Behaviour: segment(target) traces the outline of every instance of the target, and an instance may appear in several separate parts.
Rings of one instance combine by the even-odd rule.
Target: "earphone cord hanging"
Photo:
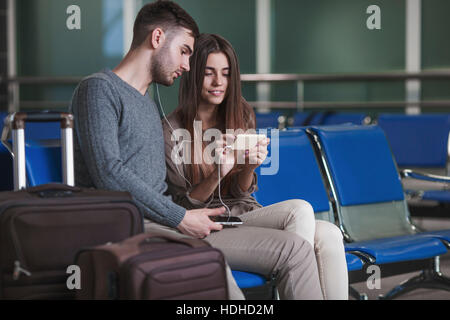
[[[158,101],[159,108],[166,122],[172,130],[171,132],[172,136],[174,131],[175,131],[170,122],[167,118],[164,112],[160,98],[158,85],[159,84],[155,83],[156,91],[156,93]],[[186,182],[189,186],[189,188],[193,188],[191,184],[185,177],[181,172],[177,164],[175,164],[176,169],[178,173]],[[182,147],[184,142],[191,142],[193,141],[183,140],[178,148],[175,152],[176,156],[179,157],[179,153]]]
[[[223,201],[221,195],[221,185],[220,168],[221,164],[220,160],[220,156],[219,155],[218,174],[218,190],[219,200],[222,205],[227,209],[228,218],[228,222],[231,216],[231,212],[229,208]],[[170,122],[167,118],[164,112],[160,98],[159,89],[157,83],[155,83],[157,99],[158,99],[158,104],[161,112],[165,120],[171,129],[173,134],[174,130],[175,131]],[[192,188],[192,184],[187,180],[181,172],[177,164],[175,164],[175,166],[180,176],[186,181],[190,188]],[[179,152],[182,146],[183,141],[184,142],[191,142],[193,141],[183,140],[180,146],[177,151],[176,149],[175,155],[179,156]]]
[[[221,166],[220,155],[218,158],[218,190],[219,200],[223,206],[227,209],[228,219],[229,220],[227,221],[228,223],[231,216],[231,213],[229,207],[222,201],[221,194],[221,181],[220,170]]]

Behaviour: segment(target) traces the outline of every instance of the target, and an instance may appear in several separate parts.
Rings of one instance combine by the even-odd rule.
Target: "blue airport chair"
[[[421,195],[422,199],[426,200],[443,202],[448,203],[450,203],[450,192],[446,190],[433,190],[429,191],[426,191]]]
[[[238,286],[244,294],[247,300],[269,300],[278,299],[278,293],[276,289],[276,278],[277,277],[273,276],[269,279],[259,274],[244,271],[232,270],[232,274]]]
[[[232,269],[232,274],[234,278],[238,284],[241,289],[264,285],[267,281],[266,278],[260,275],[251,273],[233,270]]]
[[[369,117],[365,114],[357,113],[330,113],[324,117],[321,124],[324,125],[330,125],[343,124],[350,123],[359,125],[363,125],[370,121]]]
[[[323,114],[322,112],[298,112],[294,114],[292,121],[292,127],[301,127],[311,125],[319,125]]]
[[[378,118],[378,126],[382,128],[387,137],[396,161],[399,167],[404,168],[437,168],[446,169],[448,153],[448,141],[450,129],[450,114],[430,114],[414,115],[392,114],[381,114]]]
[[[446,253],[450,242],[450,230],[427,232],[420,232],[411,222],[398,171],[385,135],[379,126],[340,125],[308,128],[308,132],[316,143],[317,151],[320,155],[321,163],[336,206],[339,225],[347,241],[346,250],[365,255],[369,262],[380,266],[410,261],[429,260],[430,264],[422,272],[420,276],[412,278],[387,294],[384,298],[392,298],[417,288],[430,288],[450,290],[450,280],[439,272],[438,257]]]
[[[61,147],[59,138],[54,140],[28,140],[25,145],[27,181],[29,187],[35,186],[48,183],[57,183],[62,181]]]
[[[279,149],[273,152],[278,152],[279,169],[277,173],[273,175],[265,175],[263,169],[269,165],[264,164],[256,170],[258,175],[258,190],[254,195],[258,202],[264,206],[291,199],[302,199],[308,201],[312,206],[314,210],[316,218],[334,223],[334,217],[328,196],[314,152],[308,137],[304,130],[279,131],[278,143]],[[346,252],[346,256],[348,271],[358,271],[363,269],[363,261],[358,257],[351,253]],[[353,296],[360,299],[361,295],[352,288],[349,289]],[[277,143],[274,138],[268,131],[268,135],[271,139],[272,146]],[[268,159],[272,157],[272,149],[269,147]]]
[[[273,112],[265,113],[255,112],[256,122],[256,127],[259,128],[279,128],[280,126],[280,117],[283,115],[279,112]]]
[[[25,137],[26,141],[34,140],[32,141],[41,140],[56,140],[60,141],[61,135],[60,122],[27,122],[25,132]]]
[[[424,173],[420,175],[403,174],[402,182],[410,197],[408,201],[413,215],[438,215],[449,216],[450,208],[450,177],[447,182],[442,178],[440,183],[435,183],[440,179],[430,179],[429,175],[446,177],[449,173],[448,149],[450,126],[450,114],[428,114],[414,115],[392,114],[380,114],[378,124],[384,131],[389,141],[393,153],[400,170],[407,169]]]
[[[334,222],[334,216],[331,210],[331,206],[327,195],[327,191],[323,183],[318,164],[308,137],[303,130],[290,130],[286,131],[279,131],[278,146],[278,150],[271,150],[276,147],[276,143],[269,130],[267,135],[271,138],[271,144],[269,147],[267,159],[274,161],[279,160],[278,171],[275,175],[265,175],[263,169],[268,166],[264,164],[256,170],[258,177],[258,190],[254,195],[257,200],[261,205],[265,206],[286,200],[295,199],[303,199],[307,201],[312,205],[317,219]],[[273,159],[273,151],[278,151],[278,158]],[[288,181],[298,181],[298,183],[288,183]]]

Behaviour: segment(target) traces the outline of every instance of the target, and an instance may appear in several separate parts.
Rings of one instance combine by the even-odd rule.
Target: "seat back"
[[[279,159],[278,172],[274,175],[270,175],[262,174],[262,169],[268,165],[264,164],[256,170],[258,177],[258,190],[254,195],[258,202],[265,206],[286,200],[293,199],[302,199],[308,201],[312,206],[316,214],[316,218],[334,222],[334,217],[332,213],[328,197],[316,158],[308,136],[304,130],[290,130],[288,131],[280,131],[278,137],[278,144],[279,148],[269,148],[268,158]],[[276,145],[275,137],[271,136],[271,142],[272,146]],[[274,157],[274,152],[278,152],[278,157]]]
[[[293,119],[292,126],[295,127],[299,127],[311,125],[319,125],[321,120],[322,114],[322,112],[298,112],[294,114]]]
[[[26,141],[34,140],[32,141],[41,140],[53,140],[60,139],[61,135],[61,130],[59,122],[27,122],[25,130],[25,137]]]
[[[394,156],[399,167],[410,167],[417,168],[422,167],[427,168],[445,168],[447,163],[448,153],[448,144],[450,128],[450,114],[430,114],[414,115],[392,114],[381,114],[378,119],[378,125],[383,129],[387,136],[391,146]]]
[[[283,115],[279,112],[273,112],[265,113],[257,112],[255,113],[256,121],[256,127],[259,128],[279,128],[280,123],[279,122],[279,118]]]
[[[333,196],[336,202],[339,220],[342,229],[345,230],[350,239],[357,241],[389,237],[415,233],[414,227],[411,225],[399,175],[386,138],[382,129],[377,126],[340,125],[336,126],[312,127],[309,132],[316,136],[323,158],[323,164],[327,169],[327,177],[333,189]]]
[[[54,140],[32,140],[26,142],[26,161],[27,183],[29,187],[35,186],[52,182],[59,183],[63,181],[62,174],[62,165],[61,160],[62,158],[60,140],[52,139]]]
[[[368,119],[367,115],[363,113],[347,113],[325,112],[299,112],[294,115],[293,120],[292,126],[297,127],[301,126],[318,125],[330,125],[350,123],[360,125],[365,124],[366,119]]]
[[[62,181],[61,144],[61,131],[59,122],[28,122],[25,129],[26,147],[26,160],[27,182],[30,187],[42,184]]]
[[[360,113],[330,113],[326,115],[325,115],[321,124],[324,125],[330,125],[341,124],[350,123],[359,125],[363,125],[368,117],[366,114]]]

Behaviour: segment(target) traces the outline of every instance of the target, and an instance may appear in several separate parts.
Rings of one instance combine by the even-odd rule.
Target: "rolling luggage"
[[[29,114],[20,112],[10,116],[9,121],[12,126],[13,147],[8,146],[14,153],[14,183],[16,191],[0,192],[0,299],[69,299],[74,297],[75,293],[67,284],[71,268],[74,263],[76,254],[81,248],[119,241],[143,232],[143,218],[128,192],[116,192],[74,187],[72,140],[72,115],[67,113],[35,113]],[[24,128],[26,121],[57,121],[61,122],[62,138],[63,173],[64,183],[55,183],[26,188]],[[2,134],[2,143],[6,140],[8,134]]]
[[[228,299],[228,294],[224,256],[221,251],[212,247],[204,240],[186,238],[180,239],[163,234],[145,233],[133,237],[118,243],[100,246],[80,251],[77,256],[76,263],[81,269],[81,289],[77,291],[77,299],[117,299],[150,300],[156,299],[185,300],[223,300]]]

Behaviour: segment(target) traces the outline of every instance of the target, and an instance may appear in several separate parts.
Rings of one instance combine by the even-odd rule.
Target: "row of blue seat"
[[[387,136],[396,161],[400,169],[411,168],[429,174],[445,176],[449,176],[449,148],[450,114],[423,114],[414,116],[396,115],[385,115],[378,118],[378,125],[383,129]],[[412,211],[419,212],[419,215],[430,215],[441,212],[448,216],[450,207],[450,183],[438,185],[428,185],[414,179],[404,178],[404,186],[411,198],[409,202]],[[437,204],[431,208],[432,202]]]
[[[256,111],[256,124],[258,128],[283,128],[291,126],[298,127],[298,126],[315,125],[330,125],[346,123],[363,124],[367,124],[371,122],[370,117],[362,113],[348,113],[326,112],[297,112],[291,117],[284,116],[282,112],[275,111],[264,113]]]
[[[399,166],[416,166],[445,167],[447,160],[447,149],[450,126],[450,114],[424,114],[416,115],[394,114],[381,114],[375,119],[371,119],[366,113],[341,113],[319,112],[297,112],[293,118],[293,123],[286,127],[297,127],[313,125],[331,125],[349,123],[360,125],[367,124],[377,124],[384,130],[388,137],[397,162]],[[279,128],[279,120],[282,115],[280,112],[272,112],[268,113],[256,113],[257,128]]]
[[[318,219],[324,219],[336,223],[342,230],[346,243],[346,251],[355,255],[364,263],[381,265],[434,258],[446,253],[450,242],[450,230],[431,232],[421,232],[410,222],[408,209],[396,165],[383,130],[377,126],[340,125],[334,126],[312,127],[279,132],[279,149],[274,148],[277,138],[272,135],[272,146],[268,158],[268,164],[274,166],[277,160],[278,172],[274,175],[264,175],[265,165],[261,166],[258,171],[258,179],[259,191],[254,195],[262,205],[269,205],[283,200],[300,198],[311,202]],[[443,288],[450,290],[450,281],[433,270],[427,270],[426,274],[433,274],[434,282],[442,284]],[[397,296],[402,291],[397,289],[386,296],[391,298]]]
[[[393,114],[381,114],[375,119],[371,119],[363,113],[298,112],[293,116],[293,125],[286,128],[291,130],[304,125],[330,125],[347,123],[360,124],[374,123],[379,125],[384,131],[387,136],[397,164],[401,168],[411,168],[419,169],[427,173],[443,175],[448,175],[450,166],[448,152],[450,125],[450,114],[425,114],[415,115]],[[439,187],[445,190],[429,190],[422,184],[417,185],[413,182],[406,181],[408,192],[414,199],[409,204],[414,207],[421,206],[421,202],[416,200],[427,200],[450,205],[450,193],[448,185]],[[260,128],[269,127],[279,127],[281,112],[256,113],[257,123]],[[423,205],[429,206],[429,203]]]

